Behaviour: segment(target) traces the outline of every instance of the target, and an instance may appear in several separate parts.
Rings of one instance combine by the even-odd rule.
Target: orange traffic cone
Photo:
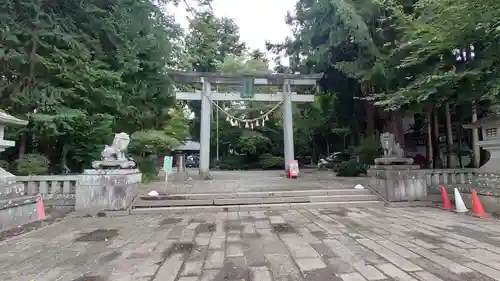
[[[487,213],[485,212],[475,189],[472,189],[472,211],[473,215],[477,216],[481,218],[485,218],[487,217]]]
[[[46,219],[45,209],[43,201],[43,197],[40,195],[37,196],[36,210],[39,221],[40,220]]]
[[[443,203],[442,206],[443,209],[451,210],[452,208],[451,202],[446,191],[445,187],[442,184],[441,187],[441,194]]]

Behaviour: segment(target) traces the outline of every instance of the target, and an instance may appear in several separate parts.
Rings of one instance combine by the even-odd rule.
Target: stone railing
[[[45,205],[55,207],[64,210],[72,210],[75,205],[76,186],[77,186],[80,175],[48,175],[44,176],[14,176],[6,178],[0,183],[0,230],[6,229],[34,221],[39,219],[37,214],[35,205],[37,201],[36,195],[41,194],[44,199]]]
[[[444,185],[448,190],[455,187],[468,186],[472,186],[476,182],[477,176],[477,169],[471,168],[464,168],[460,169],[425,169],[421,170],[425,175],[426,184],[429,194],[435,194],[440,192],[440,185]]]
[[[80,175],[46,175],[40,176],[18,176],[15,178],[17,183],[24,185],[24,193],[27,195],[33,195],[42,194],[43,198],[48,201],[49,204],[54,205],[72,206],[74,204],[76,189]]]
[[[74,194],[75,192],[77,183],[80,175],[44,175],[40,176],[18,176],[15,178],[17,182],[22,183],[25,187],[24,191],[29,195],[35,195],[39,193],[45,196],[52,194]]]
[[[396,202],[423,201],[427,200],[428,195],[440,194],[440,185],[444,185],[449,193],[456,187],[460,189],[471,187],[476,184],[477,178],[477,169],[421,169],[418,167],[407,165],[394,165],[382,166],[378,166],[372,166],[367,173],[370,178],[370,188],[376,192],[381,197],[390,202]]]

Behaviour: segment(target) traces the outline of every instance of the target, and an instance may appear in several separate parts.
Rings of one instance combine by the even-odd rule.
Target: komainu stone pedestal
[[[368,176],[370,176],[370,186],[378,192],[390,202],[423,200],[427,195],[426,179],[423,171],[421,171],[419,165],[373,165],[368,171]]]
[[[76,198],[75,211],[82,212],[95,213],[105,211],[123,211],[128,209],[134,199],[138,194],[141,181],[141,173],[136,169],[90,169],[84,171],[80,179],[76,192]]]

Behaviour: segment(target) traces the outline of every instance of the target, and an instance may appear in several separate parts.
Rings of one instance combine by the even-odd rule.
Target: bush
[[[335,171],[337,175],[337,176],[344,177],[354,177],[359,176],[366,173],[366,165],[359,163],[354,159],[340,163],[336,168]]]
[[[373,165],[374,163],[375,158],[380,157],[383,155],[382,147],[378,138],[372,137],[367,137],[362,139],[359,146],[355,149],[357,154],[359,155],[359,159],[360,163],[367,165]]]
[[[50,163],[47,157],[43,155],[39,154],[23,154],[19,159],[15,160],[16,173],[20,176],[33,175],[41,175],[48,174]]]
[[[284,159],[281,157],[275,156],[272,156],[268,157],[261,157],[260,162],[260,167],[265,170],[273,170],[284,169]]]
[[[219,169],[222,170],[248,170],[258,168],[260,167],[259,162],[255,163],[249,161],[249,160],[246,156],[240,155],[241,156],[236,155],[234,156],[229,156],[222,159],[219,165]]]
[[[150,155],[152,156],[144,157],[137,157],[135,160],[137,164],[138,168],[142,174],[142,181],[145,182],[150,182],[156,180],[158,175],[159,169],[157,164],[158,160],[156,156]]]
[[[4,160],[0,160],[0,168],[3,168],[5,170],[9,170],[10,167],[9,162],[8,162]]]
[[[129,146],[127,151],[132,154],[140,156],[145,156],[151,154],[158,155],[167,153],[181,146],[181,143],[176,139],[172,137],[167,135],[161,131],[149,130],[147,131],[139,131],[132,134]]]

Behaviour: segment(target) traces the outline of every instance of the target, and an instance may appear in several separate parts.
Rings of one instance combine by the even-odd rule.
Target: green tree
[[[30,125],[14,133],[21,136],[19,152],[29,151],[45,153],[53,166],[68,165],[73,169],[78,170],[88,165],[109,139],[112,131],[132,133],[139,130],[160,130],[165,128],[168,115],[165,109],[172,106],[172,84],[164,69],[179,62],[175,55],[182,37],[181,30],[159,5],[166,5],[169,1],[156,2],[151,0],[71,1],[58,2],[27,0],[7,0],[0,3],[0,91],[0,106],[11,114],[31,120]]]

